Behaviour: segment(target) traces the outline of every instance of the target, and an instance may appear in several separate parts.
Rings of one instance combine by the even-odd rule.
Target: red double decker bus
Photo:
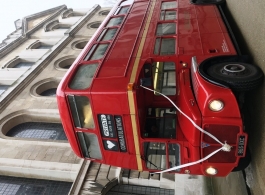
[[[57,89],[58,106],[64,129],[73,150],[79,157],[115,166],[142,171],[158,172],[169,171],[176,173],[225,176],[234,170],[244,169],[249,159],[247,151],[247,135],[244,131],[244,127],[241,102],[241,95],[255,88],[262,83],[263,75],[262,71],[256,66],[249,64],[249,57],[241,55],[220,5],[224,1],[214,0],[127,0],[123,0],[114,7],[68,71]]]

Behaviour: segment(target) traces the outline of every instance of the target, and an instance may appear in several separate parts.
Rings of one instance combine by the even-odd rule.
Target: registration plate
[[[243,157],[245,153],[246,148],[247,138],[245,135],[239,135],[238,139],[237,156]]]

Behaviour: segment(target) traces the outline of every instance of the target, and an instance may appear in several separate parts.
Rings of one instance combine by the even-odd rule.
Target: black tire
[[[251,159],[251,154],[249,148],[246,149],[246,153],[245,157],[240,159],[237,167],[236,167],[231,171],[234,172],[241,171],[248,167],[249,163],[250,165]]]
[[[261,84],[262,84],[264,75],[263,74],[262,70],[258,67],[251,64],[244,63],[240,62],[224,62],[226,63],[221,63],[208,67],[207,72],[208,75],[218,82],[218,81],[227,83],[230,88],[235,91],[242,92],[248,91],[252,90],[256,88]]]
[[[219,5],[224,4],[226,1],[227,0],[190,0],[191,3],[197,5],[214,5],[212,4]]]

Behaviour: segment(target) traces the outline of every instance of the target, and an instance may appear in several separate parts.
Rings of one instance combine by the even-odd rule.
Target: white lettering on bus
[[[105,136],[109,136],[109,131],[106,117],[105,115],[101,115],[101,121],[103,129],[104,134]]]

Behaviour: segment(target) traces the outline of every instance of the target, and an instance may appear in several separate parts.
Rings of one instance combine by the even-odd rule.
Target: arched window
[[[71,188],[72,184],[71,182],[67,182],[57,181],[38,179],[26,178],[18,177],[4,176],[0,176],[0,193],[3,194],[27,194],[31,195],[36,194],[50,194],[63,195],[68,194]]]
[[[79,42],[75,42],[73,45],[74,48],[77,49],[83,49],[85,47],[88,42],[89,41],[77,41]]]
[[[0,95],[10,86],[7,85],[0,85]]]
[[[61,78],[49,78],[42,80],[36,83],[31,87],[30,91],[31,95],[35,96],[36,97],[44,96],[49,97],[55,97],[56,95],[57,86],[59,85],[60,79]]]
[[[69,69],[71,65],[72,65],[76,58],[76,56],[66,56],[61,58],[55,62],[55,67],[56,69],[65,70]]]
[[[100,10],[99,15],[106,16],[109,14],[110,10],[104,10],[102,11],[101,12]]]
[[[9,61],[4,67],[5,68],[27,68],[31,67],[34,63],[34,62],[27,61],[22,59],[18,57],[15,57],[15,58]]]
[[[98,21],[88,24],[88,26],[86,27],[90,28],[94,28],[94,29],[99,27],[101,23],[100,21]]]
[[[59,23],[59,20],[54,20],[52,21],[51,21],[44,25],[44,27],[43,27],[45,32],[54,31],[52,30],[59,29],[69,29],[70,27],[71,26],[67,24]]]
[[[68,8],[70,9],[67,9],[63,11],[62,10],[61,17],[62,19],[70,17],[78,16],[82,16],[86,14],[83,13],[74,11],[72,8]]]
[[[48,89],[44,91],[41,93],[39,94],[42,96],[56,96],[56,92],[57,88],[50,88],[52,89]]]
[[[26,122],[17,125],[12,128],[7,132],[6,136],[11,137],[21,138],[34,139],[54,140],[67,140],[66,136],[63,129],[62,125],[58,123],[54,123],[34,122]]]
[[[29,45],[26,49],[48,49],[52,48],[52,45],[50,45],[46,43],[41,42],[38,40]]]
[[[24,62],[22,61],[18,63],[13,67],[11,68],[27,68],[31,67],[34,63],[30,62]]]

